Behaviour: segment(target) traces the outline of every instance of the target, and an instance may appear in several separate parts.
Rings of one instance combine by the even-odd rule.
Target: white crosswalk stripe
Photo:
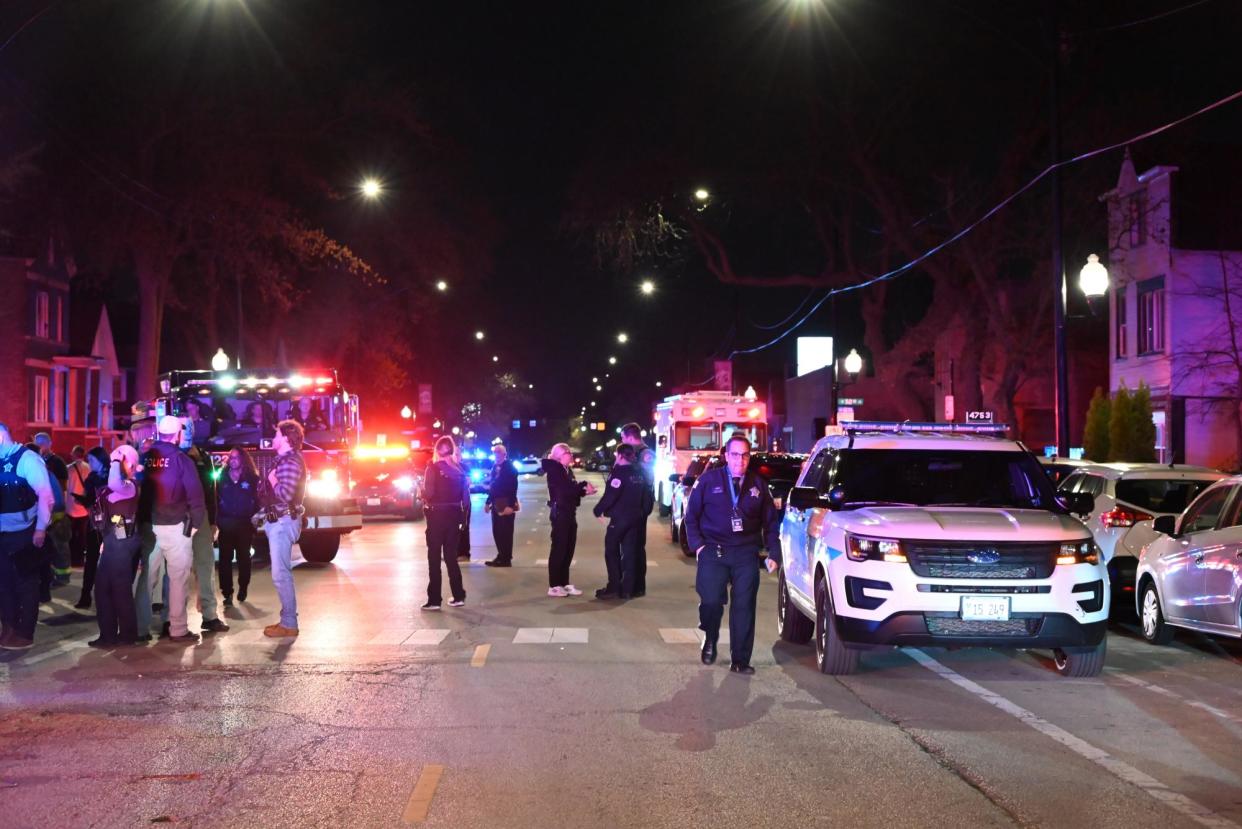
[[[514,636],[513,644],[586,644],[589,640],[589,629],[585,628],[519,628]]]
[[[696,628],[660,628],[659,632],[663,641],[668,644],[693,644],[701,646],[704,640],[704,632]],[[730,642],[728,629],[722,629],[719,636],[718,645],[726,645]]]

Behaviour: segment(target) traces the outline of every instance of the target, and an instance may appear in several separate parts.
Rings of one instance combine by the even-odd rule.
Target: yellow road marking
[[[403,823],[407,825],[423,822],[427,816],[437,787],[444,770],[444,765],[429,764],[424,767],[407,803],[402,817]]]
[[[479,668],[484,666],[488,655],[490,651],[490,644],[482,644],[477,646],[471,660],[471,667]]]

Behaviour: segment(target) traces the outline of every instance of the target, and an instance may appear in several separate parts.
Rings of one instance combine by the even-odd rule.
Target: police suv
[[[846,433],[820,439],[789,498],[781,529],[783,563],[778,586],[778,627],[783,640],[802,644],[814,638],[818,666],[826,674],[853,673],[863,650],[889,646],[968,646],[1052,649],[1058,672],[1072,678],[1098,675],[1105,659],[1109,595],[1106,566],[1089,530],[1070,513],[1090,512],[1089,493],[1072,493],[1059,497],[1036,459],[1021,443],[1003,438],[1004,426],[854,423]]]

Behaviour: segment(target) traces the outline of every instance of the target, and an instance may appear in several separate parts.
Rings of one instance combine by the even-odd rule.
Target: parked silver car
[[[1164,644],[1171,640],[1176,626],[1208,633],[1242,638],[1242,476],[1233,476],[1217,482],[1202,492],[1179,518],[1165,516],[1156,520],[1155,529],[1161,534],[1140,552],[1136,577],[1136,605],[1144,637],[1150,642]]]

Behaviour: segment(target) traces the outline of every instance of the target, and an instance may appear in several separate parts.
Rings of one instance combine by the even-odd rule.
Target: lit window
[[[49,408],[50,385],[48,376],[36,375],[34,379],[33,422],[38,423],[46,423],[49,419]]]
[[[1128,328],[1127,321],[1126,288],[1119,287],[1114,290],[1115,300],[1115,346],[1116,358],[1121,359],[1128,357]]]
[[[1158,277],[1138,284],[1137,309],[1138,336],[1137,353],[1144,354],[1163,352],[1164,348],[1165,291],[1163,277]]]

